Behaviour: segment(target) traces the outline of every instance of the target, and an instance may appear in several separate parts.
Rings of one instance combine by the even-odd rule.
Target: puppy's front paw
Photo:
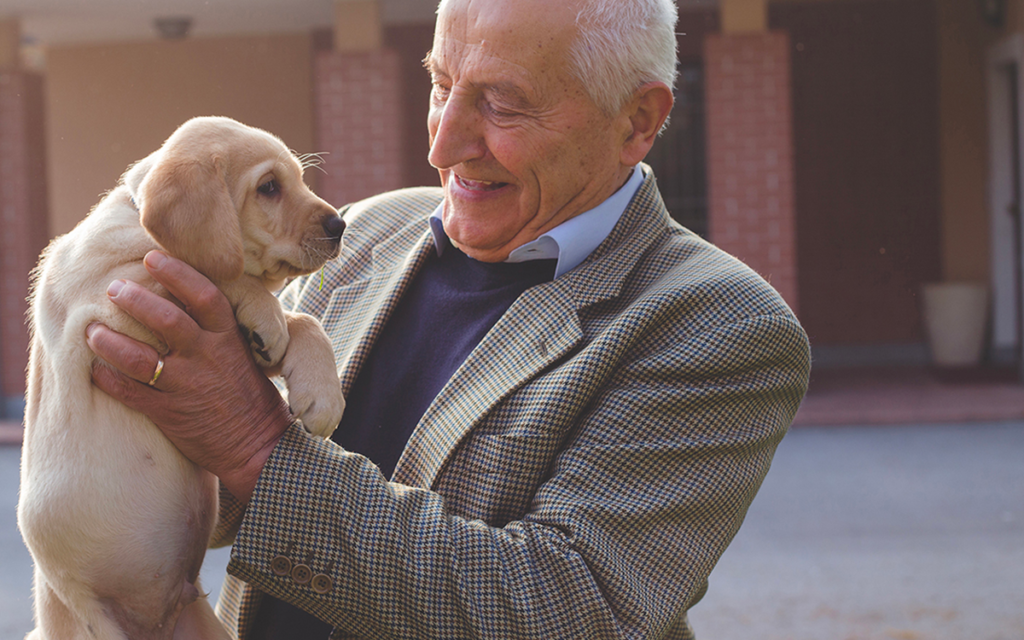
[[[320,323],[313,317],[299,313],[287,313],[287,319],[290,342],[283,361],[282,372],[288,391],[289,402],[294,415],[302,420],[308,430],[315,435],[326,438],[331,435],[340,422],[345,406],[345,401],[330,341]]]
[[[287,345],[287,339],[267,340],[258,332],[240,323],[239,327],[245,337],[249,343],[257,363],[264,367],[269,367],[278,363],[284,355]]]
[[[345,401],[340,384],[334,385],[328,383],[320,385],[318,390],[307,386],[299,390],[290,387],[288,396],[290,407],[294,416],[300,419],[308,431],[314,435],[324,438],[329,438],[340,422],[345,408]]]

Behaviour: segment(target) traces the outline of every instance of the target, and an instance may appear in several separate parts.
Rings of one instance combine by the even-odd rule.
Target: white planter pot
[[[982,354],[988,311],[988,290],[984,285],[965,282],[944,282],[923,285],[924,316],[933,363],[939,366],[970,366],[978,364]]]

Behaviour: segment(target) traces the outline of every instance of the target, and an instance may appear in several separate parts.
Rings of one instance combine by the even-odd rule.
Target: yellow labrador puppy
[[[312,273],[338,254],[344,224],[334,208],[313,194],[303,182],[301,164],[277,137],[226,118],[196,118],[185,123],[158,150],[128,170],[121,181],[73,231],[53,241],[45,251],[35,275],[31,314],[32,336],[18,522],[35,562],[35,601],[37,628],[27,636],[34,640],[228,639],[198,587],[197,577],[217,511],[217,479],[185,459],[145,416],[130,410],[91,385],[90,370],[96,358],[84,341],[86,326],[97,321],[153,346],[162,355],[168,350],[153,334],[106,299],[106,286],[115,279],[131,279],[171,297],[149,277],[141,261],[147,252],[159,247],[191,264],[217,284],[229,299],[260,363],[284,375],[293,412],[317,435],[328,437],[340,420],[344,404],[332,351],[322,327],[312,317],[284,312],[272,294],[290,276]]]

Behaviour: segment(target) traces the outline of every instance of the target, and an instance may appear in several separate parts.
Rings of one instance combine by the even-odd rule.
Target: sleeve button
[[[294,582],[301,585],[309,583],[313,576],[311,568],[305,564],[299,564],[294,567],[291,572],[291,576]]]
[[[273,558],[271,562],[271,569],[274,574],[278,576],[287,576],[292,570],[292,562],[286,557],[282,555],[278,555]]]
[[[291,572],[293,564],[292,563],[288,556],[293,550],[293,543],[288,543],[287,547],[283,554],[279,554],[272,558],[270,566],[272,573],[278,576],[286,576]]]
[[[311,585],[314,592],[322,595],[330,592],[333,587],[333,582],[330,577],[324,574],[318,574],[312,578],[312,583]]]

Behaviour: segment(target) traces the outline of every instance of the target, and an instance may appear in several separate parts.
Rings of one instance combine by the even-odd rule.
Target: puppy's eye
[[[259,193],[269,196],[274,195],[280,192],[280,187],[276,180],[272,179],[261,184],[257,189]]]

